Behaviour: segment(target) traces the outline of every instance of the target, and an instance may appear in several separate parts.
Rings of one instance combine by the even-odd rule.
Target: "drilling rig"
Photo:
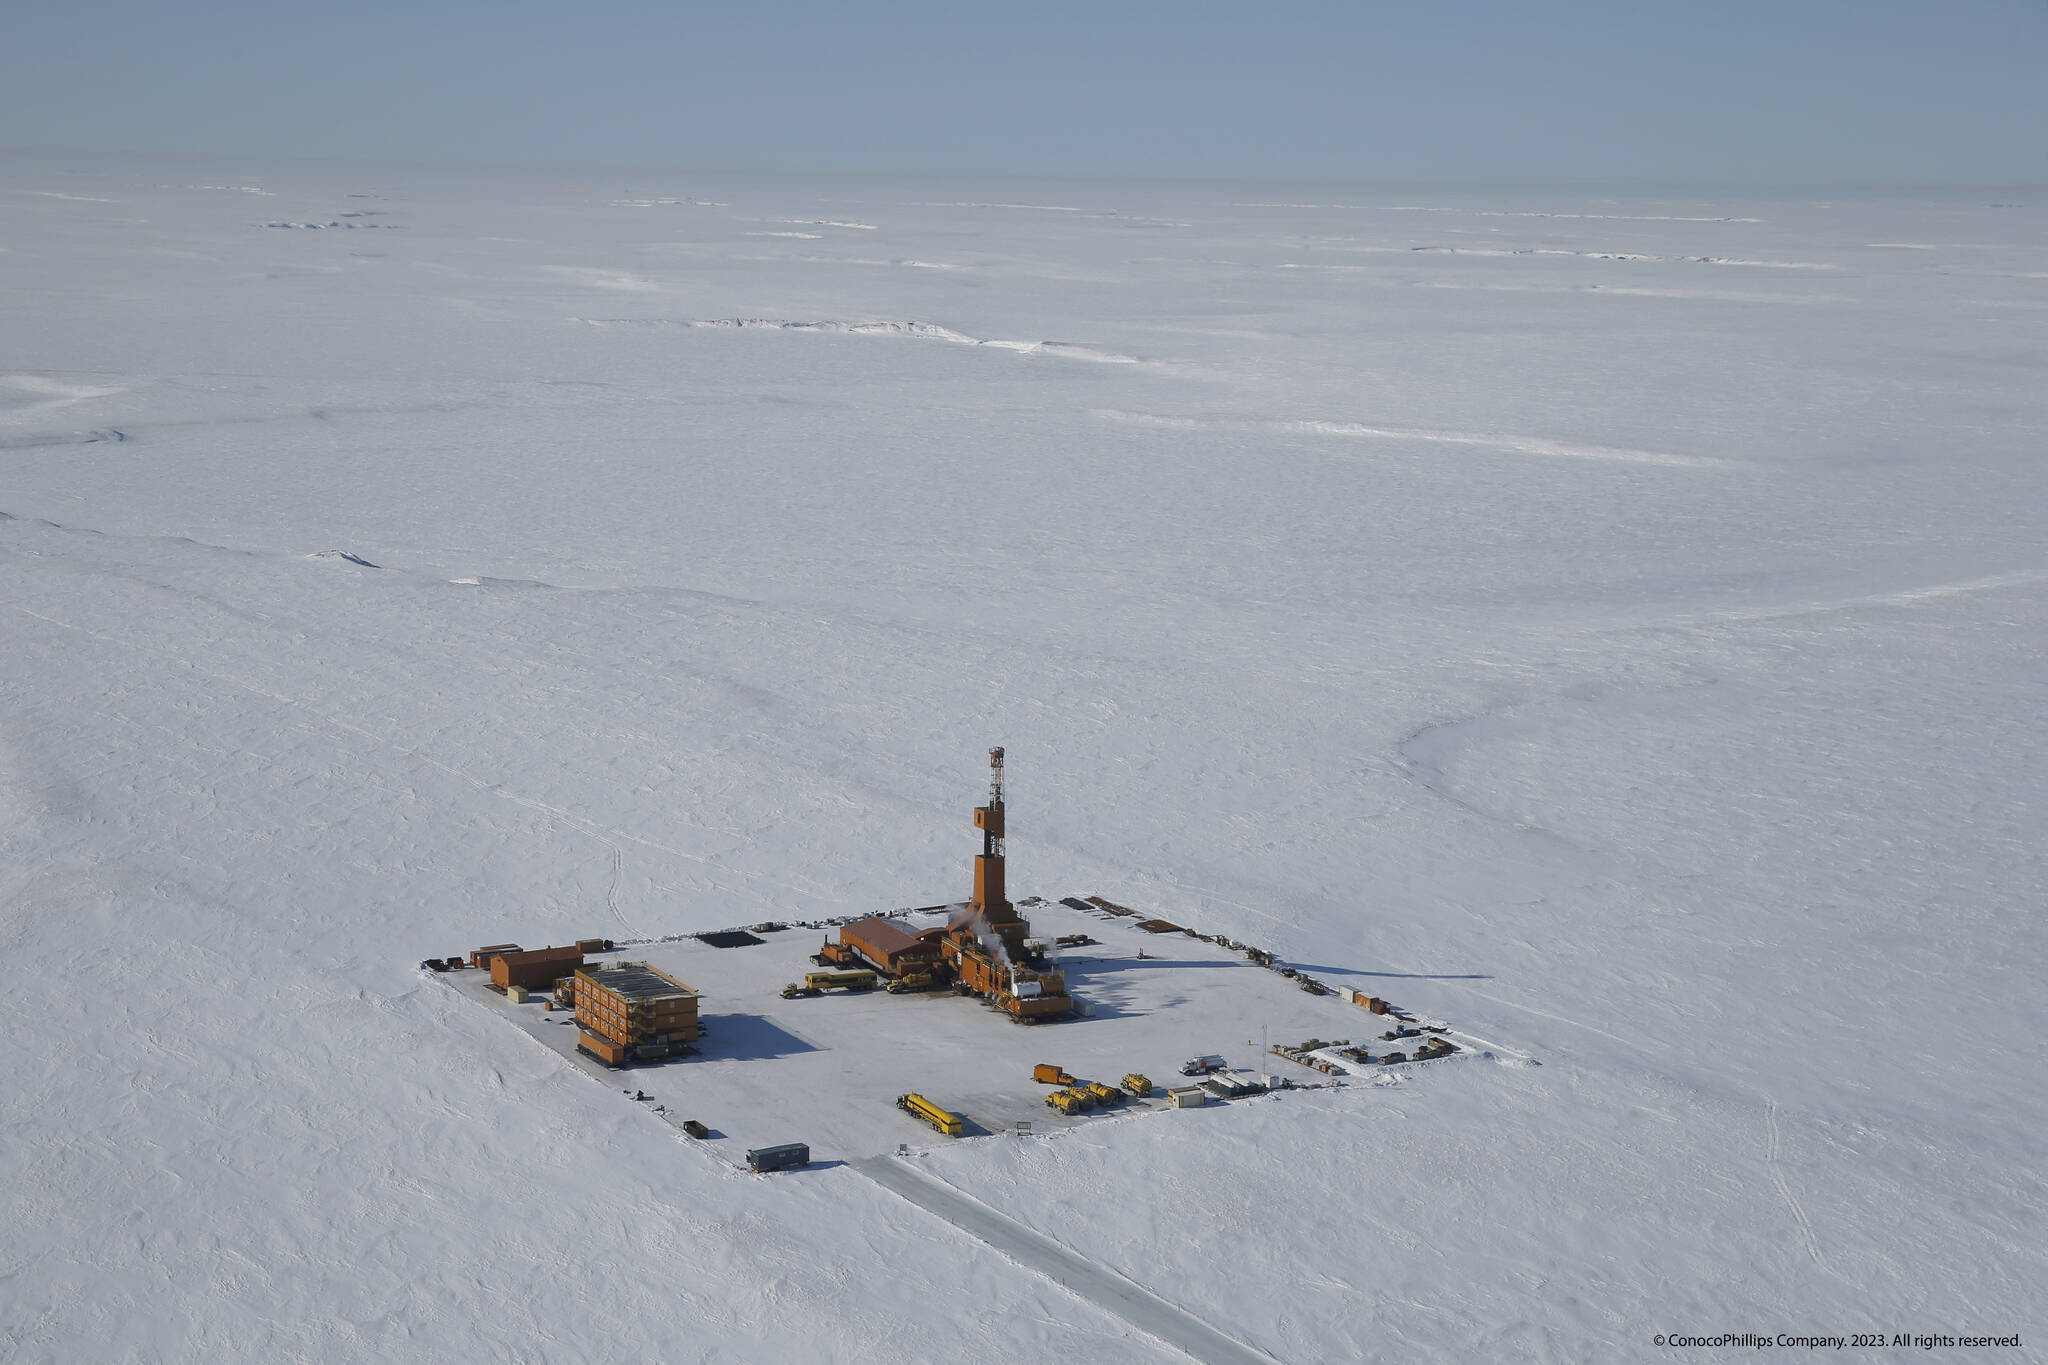
[[[983,833],[983,851],[974,860],[973,899],[947,927],[942,951],[961,989],[983,996],[1019,1021],[1029,1023],[1066,1014],[1073,1008],[1062,973],[1033,969],[1026,943],[1030,924],[1020,916],[1006,895],[1003,778],[1004,749],[990,749],[991,777],[989,803],[974,809],[974,826]]]
[[[973,824],[983,835],[983,851],[974,858],[973,894],[967,918],[978,917],[982,928],[1000,939],[1004,956],[1013,961],[1022,961],[1027,955],[1025,944],[1030,924],[1019,916],[1006,895],[1004,776],[1004,750],[999,747],[989,750],[991,771],[989,803],[974,809]]]

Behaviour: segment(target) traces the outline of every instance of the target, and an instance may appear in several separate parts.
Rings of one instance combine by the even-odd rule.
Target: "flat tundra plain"
[[[0,1077],[0,1354],[11,1360],[993,1360],[1576,1361],[1651,1357],[1657,1334],[2030,1334],[2048,1266],[2043,1190],[2043,894],[2048,236],[2037,191],[1656,190],[915,180],[237,163],[7,152],[0,160],[0,937],[15,1008]],[[866,1093],[840,1128],[790,1080],[871,1046],[879,1092],[928,1073],[975,1118],[1036,1111],[1021,1048],[1105,1081],[1211,1050],[1248,1062],[1261,1015],[1345,1016],[1249,966],[1080,974],[1076,988],[1130,1014],[1023,1030],[963,1000],[778,1000],[776,947],[687,952],[710,1015],[750,1011],[816,1051],[660,1069],[722,1079],[711,1151],[615,1086],[417,964],[485,943],[647,939],[960,899],[990,745],[1008,749],[1011,884],[1087,891],[1240,941],[1501,1046],[1374,1083],[946,1142]],[[821,1168],[770,1180],[719,1154],[754,1137],[813,1140]],[[993,1029],[985,1079],[960,1064]]]

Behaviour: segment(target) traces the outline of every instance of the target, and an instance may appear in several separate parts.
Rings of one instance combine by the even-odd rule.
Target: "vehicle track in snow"
[[[1821,1254],[1813,1228],[1799,1201],[1794,1197],[1783,1174],[1779,1159],[1780,1133],[1777,1115],[1778,1107],[1776,1100],[1768,1100],[1766,1113],[1768,1133],[1766,1160],[1774,1186],[1793,1216],[1807,1251],[1816,1264],[1825,1269],[1831,1269]]]
[[[947,1184],[927,1177],[894,1157],[855,1158],[848,1164],[874,1182],[974,1237],[1009,1258],[1046,1276],[1070,1293],[1093,1304],[1204,1365],[1273,1365],[1274,1358],[1222,1333],[1189,1312]]]
[[[623,927],[637,934],[639,930],[624,915],[619,906],[618,897],[622,874],[622,851],[617,844],[597,835],[611,847],[612,877],[606,893],[607,908]]]
[[[81,432],[0,437],[0,450],[18,450],[39,449],[65,446],[124,442],[130,438],[119,428],[105,427]]]

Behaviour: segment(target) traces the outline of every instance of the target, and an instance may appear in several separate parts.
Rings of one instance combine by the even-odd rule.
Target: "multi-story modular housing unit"
[[[577,969],[574,992],[577,1025],[581,1031],[580,1047],[611,1066],[666,1059],[686,1051],[699,1035],[698,991],[647,963],[616,962]]]

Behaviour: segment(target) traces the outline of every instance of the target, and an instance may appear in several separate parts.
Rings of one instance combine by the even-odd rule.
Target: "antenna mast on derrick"
[[[993,856],[1004,856],[1004,839],[1001,815],[1003,807],[1003,776],[1004,750],[1000,747],[990,749],[991,774],[989,808],[994,817],[985,840],[985,852]]]

